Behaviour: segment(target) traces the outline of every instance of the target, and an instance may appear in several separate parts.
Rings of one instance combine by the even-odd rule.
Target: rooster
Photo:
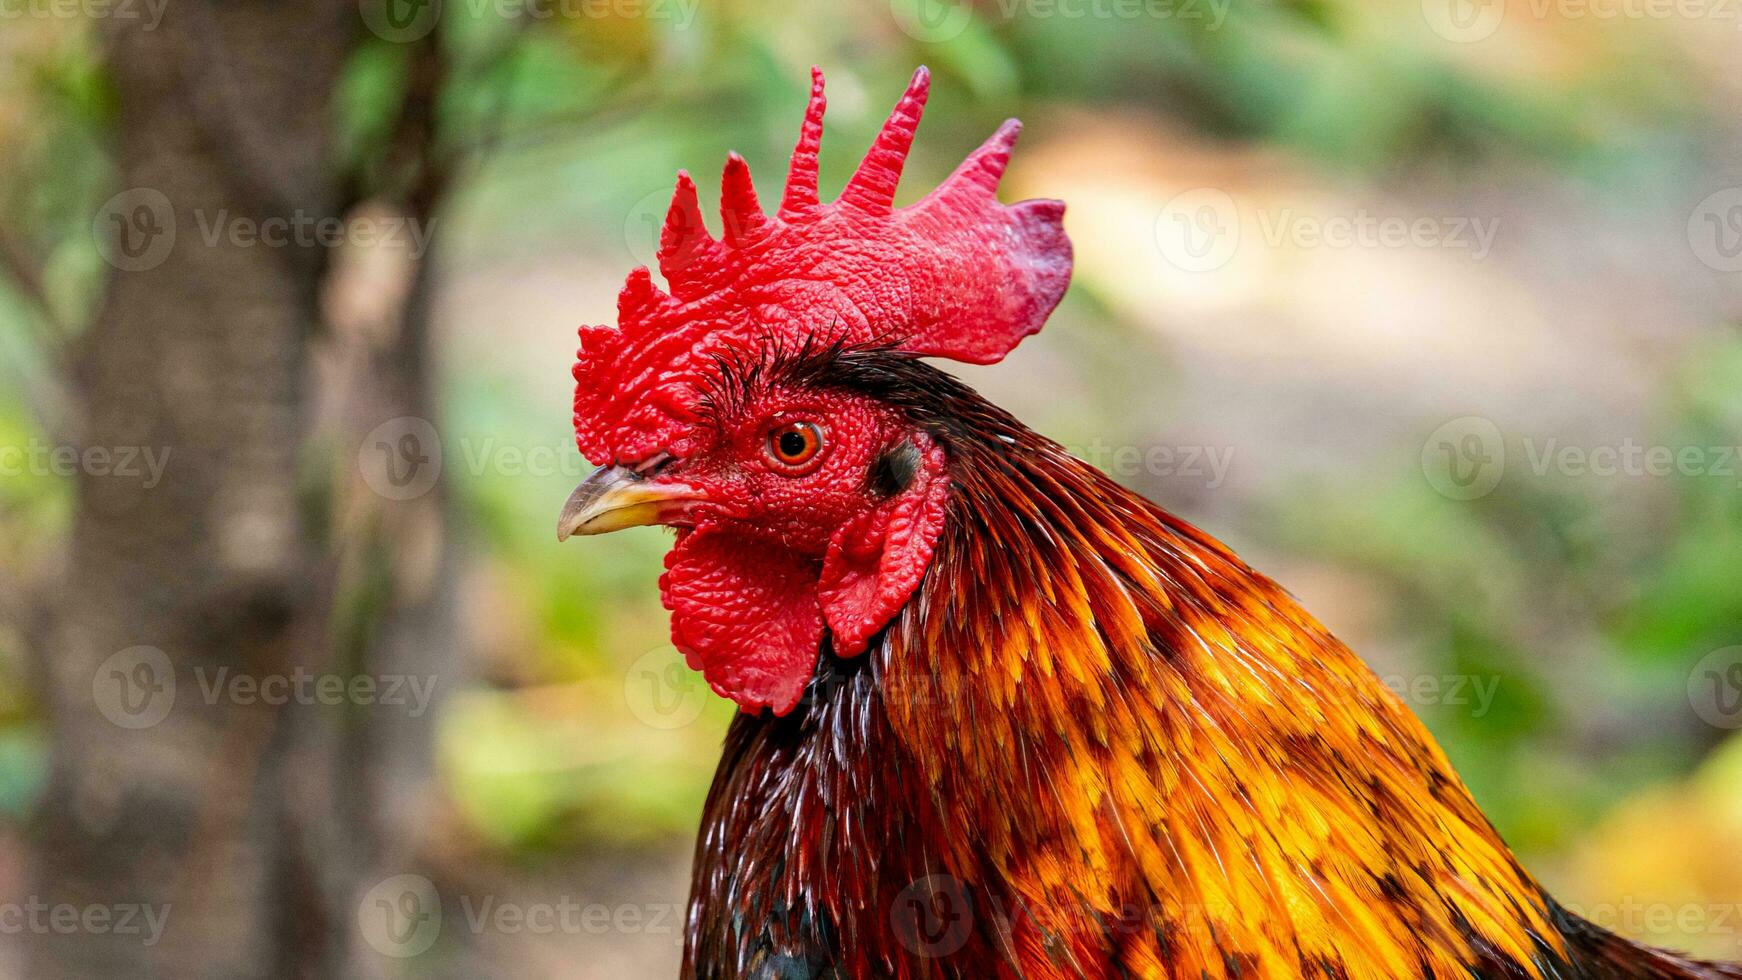
[[[658,523],[677,530],[660,585],[675,644],[714,690],[738,707],[699,829],[682,976],[699,980],[892,977],[1463,978],[1742,978],[1742,967],[1699,962],[1629,942],[1567,913],[1520,867],[1420,722],[1358,659],[1281,589],[1207,535],[1119,485],[920,357],[990,364],[1038,329],[1065,292],[1073,259],[1057,200],[1002,205],[995,194],[1020,126],[1010,120],[926,198],[897,210],[893,196],[930,87],[922,67],[836,202],[819,202],[817,158],[826,99],[818,71],[777,212],[764,213],[743,158],[729,154],[722,177],[720,238],[705,229],[692,179],[680,172],[657,255],[669,293],[635,268],[618,297],[619,327],[583,327],[574,375],[577,445],[600,469],[577,489],[560,515],[559,538]]]

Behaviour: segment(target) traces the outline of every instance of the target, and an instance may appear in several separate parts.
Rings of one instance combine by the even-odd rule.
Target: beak
[[[702,499],[703,495],[694,488],[678,483],[663,482],[625,466],[614,465],[600,468],[575,489],[564,506],[557,525],[557,540],[562,541],[573,535],[594,535],[631,527],[666,523],[683,511],[689,502]]]

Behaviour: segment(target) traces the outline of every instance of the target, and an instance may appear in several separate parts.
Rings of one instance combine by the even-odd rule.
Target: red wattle
[[[700,530],[684,535],[666,558],[667,573],[661,578],[662,600],[672,614],[672,639],[693,669],[699,669],[712,688],[750,713],[770,706],[778,716],[787,714],[797,705],[816,666],[825,623],[816,597],[821,562],[801,556],[777,543],[721,530]]]

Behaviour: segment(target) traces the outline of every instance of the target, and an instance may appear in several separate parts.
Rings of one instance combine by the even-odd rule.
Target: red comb
[[[811,95],[778,213],[763,214],[745,161],[729,154],[721,180],[722,238],[714,239],[703,223],[693,180],[680,172],[656,257],[671,292],[660,291],[645,266],[632,271],[618,298],[619,328],[582,327],[576,369],[575,423],[580,451],[595,463],[638,460],[665,449],[681,455],[700,381],[718,355],[751,352],[764,343],[813,339],[850,344],[886,343],[912,353],[976,363],[995,362],[1040,327],[1067,288],[1072,250],[1062,228],[1063,203],[1040,199],[1002,206],[995,195],[1020,126],[1010,119],[929,196],[907,208],[893,209],[893,197],[929,91],[930,75],[921,67],[838,200],[826,205],[818,201],[818,154],[825,104],[823,74],[813,67]]]

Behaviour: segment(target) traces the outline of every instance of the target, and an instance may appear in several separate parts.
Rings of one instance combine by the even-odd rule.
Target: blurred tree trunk
[[[342,0],[170,4],[158,28],[111,18],[105,40],[118,106],[116,147],[120,188],[137,189],[98,215],[121,249],[99,312],[71,355],[72,444],[159,456],[162,476],[81,475],[66,572],[48,598],[41,672],[51,726],[53,770],[38,821],[34,898],[86,908],[140,905],[165,918],[160,942],[110,929],[30,935],[29,970],[44,977],[306,977],[346,975],[346,876],[325,866],[355,855],[329,846],[360,832],[356,824],[312,825],[367,810],[334,786],[347,777],[345,710],[246,702],[207,689],[223,670],[260,677],[335,670],[326,629],[332,585],[299,481],[299,463],[311,417],[309,355],[320,324],[319,294],[327,263],[319,245],[254,243],[225,233],[226,223],[337,216],[346,202],[331,172],[333,89],[359,32],[356,4]]]

